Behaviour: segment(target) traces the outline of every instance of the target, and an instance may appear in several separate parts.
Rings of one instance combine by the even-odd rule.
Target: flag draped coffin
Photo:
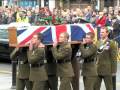
[[[69,42],[76,41],[80,41],[84,38],[85,34],[89,32],[93,32],[94,34],[94,29],[92,25],[88,23],[86,24],[70,24],[51,26],[30,26],[26,28],[28,29],[21,28],[20,30],[20,27],[18,31],[16,28],[16,32],[15,34],[17,41],[16,43],[10,43],[10,46],[24,46],[28,43],[29,43],[33,35],[37,33],[42,33],[43,35],[43,40],[45,44],[51,44],[56,41],[60,41],[58,39],[60,34],[64,32],[67,32],[69,34],[70,38],[69,37]],[[9,30],[9,31],[9,35],[11,35],[10,33],[12,33],[11,31],[13,30]],[[9,38],[10,40],[8,41],[12,42],[10,41],[14,41]]]

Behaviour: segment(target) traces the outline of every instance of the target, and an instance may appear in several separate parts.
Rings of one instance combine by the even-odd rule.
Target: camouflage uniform
[[[16,90],[24,90],[26,86],[27,90],[32,90],[32,82],[30,81],[29,80],[30,67],[28,61],[27,54],[27,50],[26,50],[22,48],[19,49],[19,51],[16,47],[13,52],[11,54],[11,59],[13,60],[18,59],[18,72],[17,76],[16,80],[17,78],[16,86]]]
[[[70,85],[71,81],[71,80],[74,75],[72,66],[71,61],[72,49],[70,44],[66,43],[63,43],[61,44],[57,47],[52,48],[52,52],[54,57],[57,61],[57,74],[60,78],[60,82],[61,82],[59,90],[71,90],[71,83]]]
[[[85,45],[80,45],[81,56],[84,60],[82,68],[82,72],[84,85],[84,90],[93,90],[94,89],[94,85],[96,80],[97,74],[97,69],[96,58],[97,48],[95,44],[87,44]]]
[[[32,90],[48,90],[46,84],[47,86],[47,82],[48,78],[47,73],[45,68],[44,59],[45,53],[43,52],[45,52],[44,48],[37,47],[39,48],[35,48],[34,50],[29,50],[28,55],[28,60],[31,65],[30,72],[30,74],[29,78],[32,82],[33,80],[33,86]]]

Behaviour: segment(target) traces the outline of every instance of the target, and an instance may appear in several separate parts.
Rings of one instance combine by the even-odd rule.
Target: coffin
[[[85,23],[87,24],[67,24],[52,26],[31,26],[27,25],[29,26],[24,26],[24,24],[22,24],[23,26],[18,25],[17,27],[12,27],[15,25],[11,25],[8,29],[9,35],[9,45],[14,47],[15,46],[23,47],[24,46],[28,45],[28,44],[30,41],[33,35],[37,33],[42,33],[43,35],[43,43],[48,45],[51,44],[56,41],[59,42],[59,40],[58,39],[60,34],[64,32],[67,32],[68,33],[70,37],[69,38],[69,42],[74,44],[76,43],[80,43],[83,39],[84,38],[86,33],[91,32],[95,33],[95,31],[93,27],[90,23]]]

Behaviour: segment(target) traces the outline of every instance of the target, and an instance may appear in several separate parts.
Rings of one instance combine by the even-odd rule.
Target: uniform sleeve
[[[111,41],[110,46],[110,52],[112,60],[117,60],[118,50],[118,43],[115,41]]]
[[[44,53],[44,49],[39,49],[39,48],[35,50],[33,54],[33,51],[28,51],[28,61],[31,65],[32,64],[39,62],[44,56],[43,57]]]
[[[70,54],[71,56],[72,51],[71,47],[67,46],[64,47],[60,50],[56,48],[52,48],[52,52],[55,59],[57,60],[61,60],[67,57],[69,57]]]
[[[81,54],[83,58],[87,58],[87,57],[91,56],[97,52],[97,47],[94,45],[92,45],[88,48],[90,49],[84,48],[84,45],[80,45],[80,48]]]
[[[19,50],[16,48],[15,48],[10,55],[10,59],[12,60],[16,60],[18,55],[19,55]]]
[[[111,58],[111,71],[112,73],[116,73],[117,71],[117,60],[118,48],[118,44],[117,43],[112,41],[110,45],[111,49],[110,48],[111,52],[110,50]]]

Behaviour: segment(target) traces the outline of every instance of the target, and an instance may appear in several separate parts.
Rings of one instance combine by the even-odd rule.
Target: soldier
[[[80,46],[81,56],[84,60],[82,68],[82,72],[84,85],[84,90],[94,90],[94,85],[96,80],[97,74],[97,69],[96,58],[97,48],[95,44],[93,43],[94,41],[94,33],[90,32],[88,34],[87,32],[85,39],[84,37],[83,41]]]
[[[51,47],[53,47],[49,45],[47,46],[46,47],[46,56],[47,62],[46,67],[48,75],[48,86],[50,90],[58,90],[58,78],[56,74],[57,73],[56,69],[57,71],[56,67],[57,68],[56,62],[52,54]]]
[[[48,90],[47,86],[47,82],[48,78],[47,73],[45,67],[45,59],[44,61],[45,57],[45,45],[42,43],[43,39],[42,34],[39,33],[34,35],[33,36],[29,46],[28,57],[28,61],[31,65],[30,70],[30,74],[29,79],[33,82],[33,86],[32,90]]]
[[[79,85],[80,71],[80,60],[79,62],[80,58],[79,59],[80,55],[79,56],[75,54],[80,53],[78,52],[79,50],[79,44],[73,44],[71,45],[72,49],[72,59],[71,60],[73,61],[71,61],[74,73],[74,77],[72,79],[72,84],[73,90],[79,90]]]
[[[119,26],[120,28],[119,20],[116,19],[116,17],[114,17],[113,30],[111,30],[110,34],[109,32],[109,37],[110,39],[114,39],[118,44],[118,48],[120,44],[118,43],[120,43],[120,39],[119,34],[120,36],[120,32],[119,29],[120,31]],[[115,61],[114,59],[114,74],[112,75],[113,89],[114,90],[116,90],[116,80],[117,66],[117,60],[119,60],[119,59],[118,57]]]
[[[16,90],[24,90],[26,86],[27,90],[32,90],[32,82],[30,81],[29,80],[30,67],[28,62],[27,53],[27,47],[22,47],[24,48],[15,48],[13,52],[12,52],[10,56],[11,58],[11,60],[16,60],[17,58],[18,62],[18,73],[16,79],[17,80],[16,85]]]
[[[61,45],[58,45],[58,43],[55,42],[53,45],[52,52],[54,57],[57,61],[57,74],[60,78],[60,83],[61,81],[60,85],[59,90],[72,90],[71,86],[71,82],[72,78],[74,75],[72,66],[71,61],[72,50],[71,46],[68,42],[69,37],[68,33],[61,33],[59,37],[59,43]]]
[[[97,68],[98,75],[97,80],[95,85],[95,89],[93,90],[100,90],[100,88],[102,80],[103,79],[105,83],[106,89],[107,90],[113,90],[112,76],[115,74],[116,70],[116,62],[115,64],[117,57],[117,45],[115,41],[109,39],[108,36],[109,33],[106,27],[102,27],[100,32],[100,36],[101,40],[97,42],[98,52],[97,58],[98,60],[98,70]]]

